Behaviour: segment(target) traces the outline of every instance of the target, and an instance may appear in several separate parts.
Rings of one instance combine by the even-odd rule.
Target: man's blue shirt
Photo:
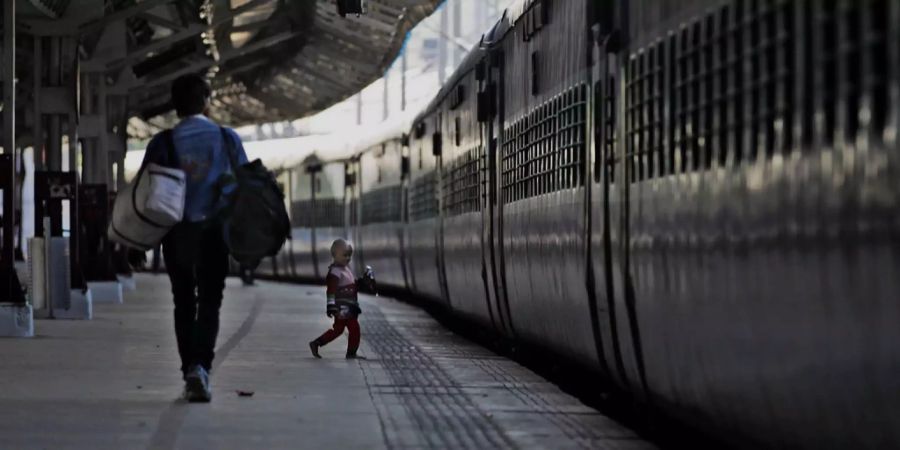
[[[185,118],[173,128],[173,138],[181,169],[185,171],[187,183],[184,216],[185,222],[198,222],[209,218],[224,205],[219,198],[219,188],[218,181],[221,175],[232,172],[226,147],[219,126],[204,116],[197,115]],[[152,162],[163,165],[167,160],[168,145],[161,132],[152,138],[147,147],[143,163]],[[239,136],[231,128],[226,128],[237,156],[238,164],[245,164],[248,160]]]

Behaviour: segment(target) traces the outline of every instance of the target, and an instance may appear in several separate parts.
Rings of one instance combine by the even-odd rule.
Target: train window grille
[[[713,76],[715,85],[712,90],[713,116],[713,134],[712,141],[716,149],[717,163],[719,167],[726,167],[728,159],[728,149],[734,147],[736,131],[733,116],[737,97],[733,88],[734,72],[738,66],[739,56],[732,52],[732,45],[735,29],[731,25],[732,8],[726,4],[716,15],[717,27],[719,32],[714,35],[714,41],[712,57],[716,68]]]
[[[726,53],[723,64],[724,76],[728,79],[722,84],[727,93],[723,99],[727,109],[725,129],[727,144],[722,150],[724,156],[720,156],[720,161],[727,162],[729,151],[735,164],[741,163],[745,154],[744,147],[743,128],[745,109],[745,94],[743,88],[745,76],[744,71],[743,45],[745,32],[742,26],[741,2],[733,7],[726,6],[723,10],[727,28],[724,53]]]
[[[480,211],[483,184],[484,168],[484,161],[483,148],[479,146],[468,151],[458,157],[444,173],[443,178],[444,210],[448,216],[454,216],[466,213]]]
[[[839,130],[843,139],[853,139],[863,126],[871,127],[866,131],[882,132],[887,120],[890,98],[888,84],[891,77],[889,64],[891,60],[888,48],[890,28],[890,7],[898,7],[887,0],[849,1],[805,1],[792,10],[801,20],[796,24],[802,27],[802,32],[791,30],[796,36],[803,35],[800,60],[808,73],[800,83],[801,95],[801,136],[803,147],[808,150],[817,148],[816,136],[820,136],[825,147],[833,143]]]
[[[831,79],[832,87],[836,89],[836,96],[829,107],[837,129],[842,131],[842,139],[854,140],[862,125],[867,125],[880,132],[885,122],[889,95],[887,90],[889,57],[887,49],[887,42],[889,7],[886,1],[857,1],[829,3],[825,13],[830,13],[829,28],[836,33],[835,39],[829,40],[831,46],[825,50],[833,54],[827,60],[838,69],[835,80]],[[862,112],[866,113],[865,124],[860,121]]]
[[[579,85],[568,90],[532,110],[529,114],[508,126],[504,132],[501,181],[504,204],[555,191],[582,186],[584,182],[585,143],[587,102],[587,86]]]
[[[349,223],[353,225],[359,224],[359,212],[358,208],[359,204],[358,200],[355,196],[350,199],[349,206]]]
[[[762,149],[767,157],[772,157],[777,147],[785,145],[789,147],[793,116],[793,75],[792,65],[793,27],[792,2],[746,2],[744,7],[742,24],[749,30],[744,35],[744,53],[745,63],[750,65],[750,78],[744,80],[744,96],[749,105],[749,113],[744,124],[745,129],[750,133],[747,157],[753,162]]]
[[[892,26],[895,30],[900,24],[890,23],[890,8],[900,8],[895,1],[891,7],[889,0],[875,0],[862,4],[862,36],[859,50],[863,54],[864,62],[858,69],[862,70],[863,76],[862,85],[869,98],[869,104],[864,106],[870,110],[870,126],[877,132],[882,132],[887,121],[890,97],[889,82],[892,76],[896,79],[900,74],[890,74],[889,42],[892,38],[894,42],[900,41],[900,36],[890,36]],[[899,54],[894,58],[900,58]]]
[[[291,222],[293,227],[308,228],[312,226],[313,220],[313,201],[311,200],[292,201],[291,208]]]
[[[794,102],[794,20],[792,3],[779,1],[765,2],[737,1],[681,28],[643,53],[632,57],[627,68],[627,93],[628,169],[634,182],[660,175],[706,170],[727,164],[729,148],[737,165],[746,157],[753,161],[760,149],[770,159],[778,149],[791,149]],[[670,112],[668,125],[662,122],[665,112],[664,99],[668,100]],[[662,79],[668,75],[668,92],[662,93]]]
[[[292,226],[304,228],[317,227],[340,227],[344,225],[344,203],[342,199],[319,199],[313,200],[294,201],[291,206],[291,218]]]
[[[677,173],[682,173],[699,168],[699,148],[698,143],[700,130],[699,115],[701,106],[698,101],[702,74],[698,73],[700,68],[699,23],[694,23],[680,29],[676,36],[676,54],[673,64],[675,71],[672,89],[674,134],[673,145]]]
[[[436,178],[435,172],[433,170],[413,181],[410,191],[410,218],[413,222],[434,217],[436,217],[438,212],[438,204]]]
[[[563,94],[567,102],[559,108],[559,131],[557,135],[559,154],[559,179],[552,182],[547,190],[552,191],[559,189],[567,189],[582,186],[584,182],[584,167],[586,143],[585,138],[586,133],[587,89],[585,85],[580,85]]]
[[[664,105],[663,86],[661,82],[664,72],[664,60],[659,56],[664,54],[663,44],[656,44],[645,50],[631,56],[626,71],[626,97],[628,101],[626,108],[627,128],[626,132],[628,148],[627,161],[630,181],[636,182],[656,176],[655,168],[660,167],[664,148],[663,129]]]
[[[317,227],[342,227],[344,224],[344,203],[342,199],[316,199],[315,204],[315,218]]]
[[[401,212],[401,186],[395,185],[375,189],[362,195],[362,225],[400,221]]]
[[[596,124],[599,128],[597,150],[595,175],[600,182],[600,172],[604,172],[609,183],[615,183],[615,171],[618,159],[615,151],[617,139],[616,126],[616,115],[617,101],[616,88],[617,84],[614,76],[607,75],[595,86],[598,104],[597,109],[600,114]]]

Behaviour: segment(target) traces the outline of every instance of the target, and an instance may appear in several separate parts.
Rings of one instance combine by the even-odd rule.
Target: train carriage
[[[469,54],[438,95],[430,111],[430,115],[438,117],[444,131],[440,153],[441,173],[440,211],[442,219],[442,228],[439,235],[448,303],[455,313],[489,327],[494,327],[485,278],[489,275],[484,261],[485,251],[485,237],[483,231],[483,222],[486,218],[485,201],[487,148],[477,114],[477,68],[487,54],[476,48]]]
[[[631,333],[640,351],[638,370],[627,372],[630,386],[643,386],[647,401],[734,440],[785,447],[878,447],[898,440],[896,375],[897,347],[885,343],[898,341],[900,309],[887,301],[899,288],[896,272],[896,229],[887,224],[895,217],[897,184],[888,176],[897,141],[884,140],[898,103],[887,104],[891,84],[897,84],[897,54],[888,51],[896,31],[897,2],[732,1],[679,3],[653,2],[632,3],[626,30],[629,44],[619,52],[619,135],[614,162],[619,201],[611,209],[619,228],[613,241],[616,303],[627,305]],[[659,14],[667,6],[674,15]]]
[[[408,189],[406,193],[409,207],[408,220],[404,227],[404,240],[406,244],[406,259],[409,272],[411,290],[423,297],[441,304],[446,304],[446,297],[444,291],[442,263],[440,252],[439,237],[441,222],[439,203],[440,199],[440,167],[436,149],[443,145],[443,131],[440,127],[441,123],[438,118],[421,114],[415,121],[409,138],[410,146],[410,161]]]
[[[592,1],[525,1],[511,8],[505,33],[496,37],[490,50],[499,66],[498,129],[502,130],[494,144],[498,182],[498,241],[504,257],[496,268],[505,282],[505,298],[513,332],[524,339],[535,342],[594,367],[599,364],[591,301],[587,291],[585,245],[587,233],[586,196],[585,188],[587,149],[590,144],[589,111],[589,62]]]
[[[296,214],[291,258],[277,258],[278,273],[321,279],[331,238],[347,235],[357,243],[356,265],[373,264],[382,283],[444,306],[464,319],[510,339],[544,347],[595,373],[597,384],[633,396],[642,407],[671,416],[732,443],[766,447],[888,448],[900,444],[897,378],[900,315],[897,247],[900,158],[900,4],[886,0],[842,1],[661,0],[657,1],[523,0],[510,7],[411,125],[359,144],[351,157],[316,165],[310,160],[291,172],[294,211],[319,211],[321,201],[311,202],[316,179],[328,172],[341,213],[326,221]]]
[[[315,267],[315,259],[313,255],[314,243],[313,234],[316,211],[313,196],[314,172],[308,170],[309,166],[315,167],[319,164],[317,157],[309,157],[300,167],[289,169],[290,176],[287,196],[291,202],[290,214],[292,227],[290,243],[284,251],[290,252],[289,259],[292,263],[293,270],[299,277],[316,278],[318,274]]]
[[[377,275],[380,283],[399,289],[407,289],[406,268],[402,258],[402,185],[401,180],[402,136],[395,137],[376,144],[358,155],[358,174],[355,182],[359,184],[361,195],[359,220],[355,227],[355,241],[357,245],[357,265],[363,267],[367,265],[377,268]]]

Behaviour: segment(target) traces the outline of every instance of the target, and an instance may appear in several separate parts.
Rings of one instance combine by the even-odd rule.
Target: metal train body
[[[530,0],[511,7],[411,125],[347,158],[328,161],[311,160],[283,174],[295,226],[293,241],[261,270],[280,279],[321,279],[329,261],[328,244],[340,235],[356,242],[355,265],[373,265],[380,282],[412,293],[509,338],[542,346],[596,371],[598,381],[633,395],[642,404],[746,447],[900,448],[900,252],[898,248],[900,176],[900,1],[667,0],[651,1]]]

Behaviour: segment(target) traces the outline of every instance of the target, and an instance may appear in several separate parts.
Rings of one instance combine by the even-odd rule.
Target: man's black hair
[[[173,82],[171,92],[172,102],[179,117],[185,117],[203,113],[206,106],[206,101],[211,97],[211,89],[207,81],[199,75],[190,74],[181,76]]]

